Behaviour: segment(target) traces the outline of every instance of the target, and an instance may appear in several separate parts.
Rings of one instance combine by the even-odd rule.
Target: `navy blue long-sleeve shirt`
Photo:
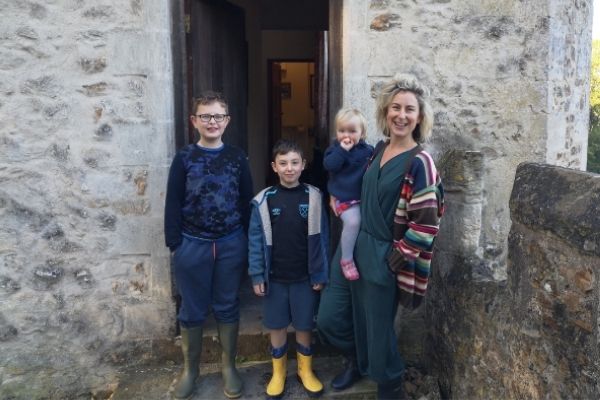
[[[252,179],[246,155],[241,149],[225,144],[217,149],[204,148],[196,144],[190,144],[178,151],[170,167],[166,197],[164,227],[166,244],[173,252],[182,241],[182,233],[201,238],[212,240],[223,237],[241,228],[247,229],[249,220],[250,201],[253,195]]]
[[[328,192],[342,202],[353,200],[360,200],[361,194],[362,178],[366,170],[368,161],[374,151],[372,146],[361,140],[348,151],[341,147],[337,139],[333,144],[328,147],[325,152],[323,164],[325,169],[329,171]]]

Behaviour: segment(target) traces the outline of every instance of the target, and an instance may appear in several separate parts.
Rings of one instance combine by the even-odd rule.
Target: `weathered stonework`
[[[168,353],[175,323],[167,251],[162,242],[162,215],[166,174],[174,149],[172,91],[170,11],[168,3],[156,0],[124,2],[109,0],[93,3],[85,1],[35,2],[0,1],[0,150],[0,344],[0,398],[38,399],[45,398],[90,398],[90,393],[110,389],[118,365],[136,363]]]
[[[600,338],[600,287],[597,276],[600,270],[600,260],[597,244],[600,237],[599,218],[596,211],[600,190],[600,182],[596,175],[541,164],[522,164],[517,171],[510,203],[512,225],[508,242],[508,279],[505,284],[476,281],[473,277],[475,264],[457,254],[437,259],[428,306],[428,319],[434,328],[429,339],[431,363],[439,376],[443,394],[453,398],[597,398],[600,393],[598,342]],[[443,266],[450,259],[454,261],[449,269]]]
[[[479,1],[428,1],[344,0],[343,17],[343,103],[361,108],[369,119],[369,135],[372,142],[378,139],[374,118],[374,101],[363,94],[370,93],[374,96],[380,84],[397,72],[413,73],[431,89],[435,119],[433,139],[427,147],[438,161],[445,152],[456,149],[481,153],[481,214],[466,224],[479,226],[480,231],[470,255],[486,272],[479,274],[480,278],[501,281],[506,277],[506,239],[509,228],[508,200],[516,166],[522,161],[537,161],[585,170],[588,115],[588,98],[592,1]],[[455,224],[451,236],[463,235],[461,224]]]
[[[592,213],[598,198],[587,204],[582,189],[596,188],[597,182],[588,175],[542,171],[582,195],[552,199],[563,208],[534,208],[544,200],[546,189],[534,188],[531,168],[519,176],[531,185],[526,198],[513,198],[514,222],[509,242],[509,197],[517,164],[523,161],[538,161],[581,169],[585,167],[591,20],[591,0],[434,0],[425,2],[402,0],[344,0],[342,17],[343,103],[360,108],[369,118],[369,140],[376,140],[373,97],[380,84],[397,71],[413,72],[431,88],[436,122],[433,140],[428,145],[443,173],[449,206],[438,242],[427,307],[398,319],[402,350],[410,361],[438,372],[443,390],[455,398],[598,397],[597,345],[598,341],[598,220]],[[27,1],[0,0],[0,362],[0,397],[21,399],[106,398],[113,392],[118,367],[153,360],[173,360],[174,315],[168,253],[161,238],[164,190],[174,149],[174,86],[171,47],[174,36],[170,3],[157,0],[113,0]],[[268,102],[260,97],[249,106],[250,126],[263,133],[261,108]],[[255,140],[253,164],[262,168],[268,153],[264,136]],[[254,17],[251,47],[259,48],[259,19]],[[250,74],[265,74],[263,62],[251,64]],[[240,351],[265,353],[263,341],[257,348]],[[251,79],[251,89],[262,81]],[[575,226],[565,222],[574,215]]]

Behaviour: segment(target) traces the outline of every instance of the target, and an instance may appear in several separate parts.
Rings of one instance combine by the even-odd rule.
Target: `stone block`
[[[118,64],[111,64],[109,68],[110,72],[117,76],[160,76],[171,71],[171,51],[169,37],[167,32],[149,32],[125,30],[113,34],[113,40],[109,45],[109,51],[107,55],[107,61],[119,60]],[[130,43],[146,43],[146,46],[131,46]]]
[[[157,296],[165,300],[174,298],[175,294],[172,289],[171,257],[166,249],[163,255],[153,256],[152,261],[145,266],[149,271],[149,288],[153,296]]]
[[[549,231],[567,241],[574,247],[585,253],[600,255],[600,233],[597,228],[600,224],[600,215],[597,211],[597,205],[600,201],[600,180],[593,174],[571,170],[564,168],[532,163],[519,164],[510,201],[510,209],[513,220],[528,226]]]
[[[123,338],[139,339],[143,338],[147,339],[167,337],[173,326],[173,314],[172,303],[143,302],[145,303],[133,304],[124,306],[122,311],[124,322],[124,327]]]
[[[155,218],[128,216],[121,217],[116,229],[117,235],[120,239],[116,246],[117,251],[123,255],[133,254],[148,255],[153,254],[156,248],[155,243],[164,242],[162,239],[162,218]]]
[[[476,280],[476,264],[462,253],[448,254],[446,247],[437,252],[433,260],[431,287],[427,303],[427,321],[435,333],[427,339],[443,393],[451,398],[542,398],[546,396],[584,398],[593,397],[599,392],[593,377],[598,376],[598,332],[600,287],[597,278],[600,260],[593,246],[585,250],[583,242],[575,243],[578,234],[585,233],[585,238],[595,238],[598,232],[598,225],[592,215],[596,202],[598,183],[594,175],[547,165],[528,163],[518,167],[510,202],[512,225],[508,239],[508,266],[506,283]]]
[[[160,218],[164,215],[164,207],[166,196],[166,192],[168,176],[170,165],[163,164],[149,169],[148,174],[146,193],[152,207],[151,214],[152,216]]]

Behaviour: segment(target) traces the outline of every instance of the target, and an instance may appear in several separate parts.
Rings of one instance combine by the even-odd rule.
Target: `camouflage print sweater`
[[[178,247],[182,240],[183,233],[203,239],[216,240],[242,228],[247,229],[249,218],[249,209],[253,191],[251,175],[246,155],[241,149],[226,144],[216,149],[204,148],[196,144],[191,144],[182,148],[175,156],[170,168],[166,197],[164,226],[166,244],[172,251]]]

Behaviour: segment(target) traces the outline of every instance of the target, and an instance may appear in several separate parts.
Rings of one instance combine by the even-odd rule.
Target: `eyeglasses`
[[[212,119],[213,119],[218,123],[223,122],[228,115],[229,114],[200,114],[194,116],[198,118],[203,122],[208,123]]]

